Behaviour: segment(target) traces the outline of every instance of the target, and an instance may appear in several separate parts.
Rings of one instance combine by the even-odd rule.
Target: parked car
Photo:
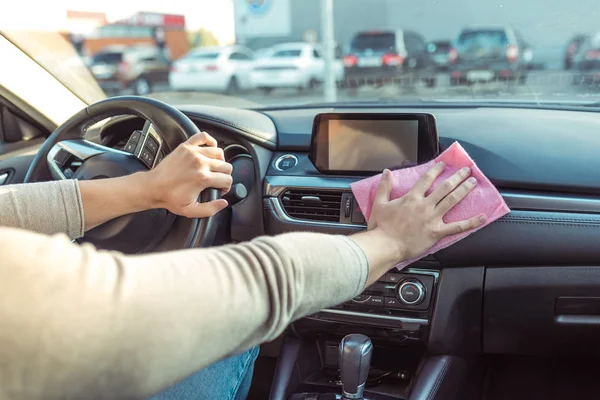
[[[600,84],[600,32],[583,39],[577,52],[572,59],[572,68],[575,72],[572,78],[572,84],[579,84],[596,85]]]
[[[156,85],[166,86],[168,80],[169,62],[159,47],[143,45],[133,46],[119,46],[106,47],[92,57],[89,67],[101,88],[108,93],[121,93],[126,90],[132,90],[135,95],[148,95]]]
[[[256,60],[252,73],[252,81],[255,87],[260,88],[263,92],[268,93],[277,88],[296,88],[300,90],[311,89],[323,81],[325,77],[325,66],[321,46],[308,43],[289,43],[273,46],[270,51],[263,54],[262,58]],[[338,56],[333,64],[336,82],[343,82],[344,74],[343,66]]]
[[[253,65],[253,53],[247,48],[240,46],[227,46],[225,47],[214,47],[194,49],[172,64],[169,76],[169,84],[172,90],[214,91],[234,93],[243,90],[251,89],[252,85],[250,73]]]
[[[516,81],[522,84],[526,81],[528,65],[532,58],[526,55],[528,47],[518,32],[508,26],[498,28],[471,28],[463,30],[459,35],[450,52],[449,58],[452,84],[470,84],[480,82],[487,82],[495,80],[508,81]]]
[[[429,86],[435,86],[435,79],[433,75],[436,66],[427,50],[427,44],[424,38],[416,32],[405,30],[398,30],[394,31],[367,31],[357,33],[351,42],[349,52],[343,59],[345,68],[345,80],[352,88],[364,84],[382,84],[387,81],[403,81],[408,78],[412,81],[419,79],[425,80]]]
[[[572,69],[573,63],[573,59],[578,52],[582,45],[585,40],[589,38],[589,35],[582,34],[578,34],[573,37],[569,42],[565,51],[564,60],[564,70],[568,70]]]
[[[432,60],[438,71],[447,71],[449,64],[449,55],[452,45],[450,41],[433,41],[428,44],[427,50],[430,55]]]

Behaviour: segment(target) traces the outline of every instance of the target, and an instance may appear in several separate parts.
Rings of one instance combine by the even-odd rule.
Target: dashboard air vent
[[[308,220],[330,222],[339,222],[340,218],[340,211],[342,199],[342,192],[330,191],[323,191],[304,189],[286,190],[281,197],[283,207],[287,214],[291,217],[299,219]]]

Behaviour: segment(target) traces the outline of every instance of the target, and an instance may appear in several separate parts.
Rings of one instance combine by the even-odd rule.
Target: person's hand
[[[403,259],[411,259],[423,254],[427,250],[444,237],[468,231],[476,228],[485,223],[486,219],[485,215],[473,217],[459,222],[445,223],[442,218],[451,209],[455,206],[476,186],[477,182],[474,177],[469,177],[471,172],[469,168],[463,168],[447,179],[428,195],[427,194],[436,178],[443,172],[445,167],[444,163],[438,163],[419,179],[413,188],[403,197],[389,201],[394,182],[393,176],[389,170],[385,170],[376,194],[368,225],[368,230],[378,230],[396,246]]]
[[[462,169],[439,185],[429,194],[432,184],[445,168],[444,163],[439,163],[429,170],[405,196],[394,200],[389,200],[395,179],[389,170],[385,170],[377,190],[368,225],[368,232],[356,235],[353,238],[365,252],[371,266],[369,282],[373,282],[395,264],[420,256],[442,238],[474,229],[485,223],[486,219],[485,215],[479,215],[463,221],[445,223],[442,218],[446,213],[460,202],[477,184],[475,178],[470,177],[470,169]]]
[[[218,148],[216,140],[204,131],[193,136],[179,146],[151,171],[147,172],[147,184],[153,200],[152,208],[164,208],[175,214],[190,218],[202,218],[212,216],[228,206],[227,201],[223,199],[219,199],[206,203],[201,203],[197,200],[201,192],[208,188],[220,189],[225,194],[232,186],[232,165],[224,161],[224,154],[222,149]]]

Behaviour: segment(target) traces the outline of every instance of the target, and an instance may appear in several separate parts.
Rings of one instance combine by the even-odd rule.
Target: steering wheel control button
[[[133,132],[129,139],[129,142],[137,143],[141,137],[142,136],[142,132],[138,130],[137,130]]]
[[[384,305],[384,298],[381,296],[370,296],[368,300],[365,303],[366,305],[374,307],[383,307]]]
[[[155,157],[146,149],[143,149],[140,155],[140,159],[145,163],[148,168],[151,168],[153,165]]]
[[[145,149],[147,150],[154,156],[157,154],[159,145],[158,144],[151,136],[148,136],[148,137],[145,144]]]
[[[280,171],[286,171],[291,169],[295,167],[298,163],[298,159],[296,156],[292,155],[283,155],[276,160],[274,164],[275,168]]]
[[[407,280],[401,284],[398,288],[398,297],[404,304],[409,305],[417,305],[424,300],[425,296],[425,288],[419,281],[415,280]]]
[[[164,159],[164,155],[162,151],[160,152],[159,153],[156,161],[156,165],[157,165]]]
[[[124,149],[124,151],[134,154],[137,146],[137,143],[128,142],[125,146]]]

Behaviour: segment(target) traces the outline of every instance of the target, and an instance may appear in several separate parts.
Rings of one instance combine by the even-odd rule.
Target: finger
[[[389,169],[385,169],[382,174],[375,196],[373,204],[372,211],[370,216],[368,225],[372,224],[370,221],[375,221],[374,215],[377,213],[378,208],[390,201],[391,192],[393,187],[393,177]],[[369,229],[373,229],[375,226],[369,226]]]
[[[222,149],[218,147],[198,147],[198,152],[206,157],[213,159],[217,159],[220,160],[225,161],[223,148]]]
[[[213,216],[228,206],[227,200],[222,199],[219,199],[204,203],[196,203],[188,207],[185,211],[185,216],[188,218],[204,218]]]
[[[442,162],[438,162],[421,177],[416,183],[410,191],[414,194],[424,196],[426,192],[430,189],[435,180],[441,175],[445,168],[445,163]]]
[[[231,174],[233,170],[232,164],[219,160],[213,159],[209,159],[211,160],[208,160],[210,170],[213,172],[217,172],[229,175],[231,175]]]
[[[433,191],[427,198],[429,200],[435,205],[442,201],[446,196],[456,189],[459,184],[469,177],[471,170],[468,166],[459,170],[454,174],[436,187]]]
[[[450,193],[439,203],[435,209],[440,215],[444,215],[451,209],[455,206],[471,192],[476,185],[477,181],[474,177],[470,177],[470,178],[463,182],[460,186]]]
[[[214,172],[209,172],[207,175],[201,174],[200,181],[203,186],[209,188],[221,189],[227,191],[231,188],[233,180],[231,175],[222,173]]]
[[[206,132],[202,132],[198,133],[190,137],[186,142],[188,144],[196,146],[202,146],[217,147],[218,145],[217,141],[211,136]]]
[[[469,219],[451,223],[444,225],[440,232],[442,236],[440,239],[447,236],[454,235],[467,232],[471,230],[475,229],[485,224],[488,218],[484,215],[480,215]]]

